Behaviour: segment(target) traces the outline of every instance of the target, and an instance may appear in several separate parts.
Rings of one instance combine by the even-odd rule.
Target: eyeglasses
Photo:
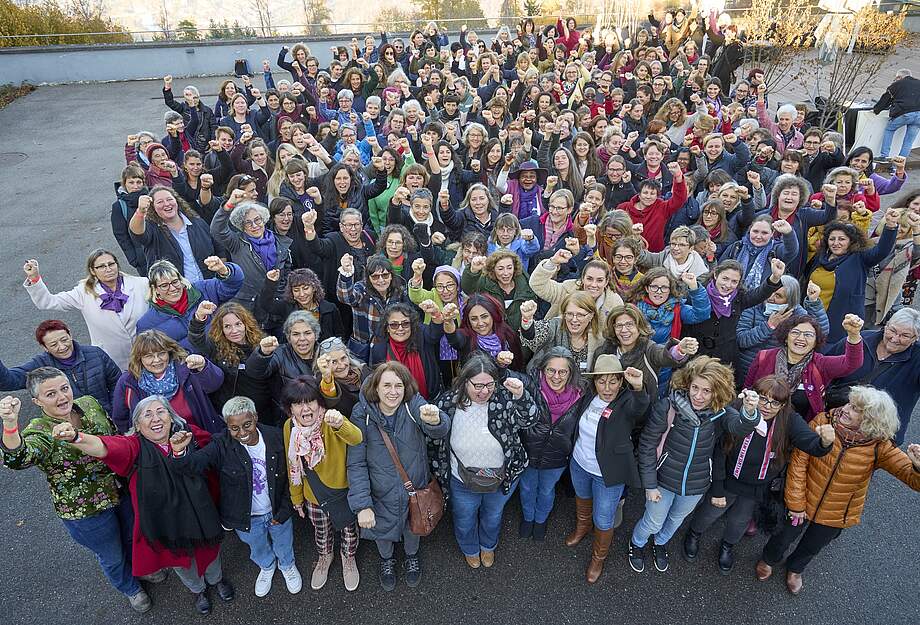
[[[793,329],[788,332],[788,336],[793,338],[797,338],[816,339],[816,333],[811,331],[804,331],[796,329]]]
[[[647,288],[648,291],[658,293],[662,293],[670,291],[670,285],[648,285]]]
[[[448,292],[453,290],[457,287],[454,284],[448,283],[446,284],[435,284],[434,287],[437,291],[442,292]]]
[[[759,403],[766,408],[777,408],[781,406],[783,402],[763,396],[759,396]]]
[[[339,227],[350,230],[360,229],[362,226],[361,222],[355,223],[347,223],[341,222]]]
[[[557,369],[548,367],[543,371],[547,377],[558,377],[563,378],[567,377],[570,373],[569,369]]]
[[[242,225],[245,227],[256,227],[264,225],[264,220],[260,215],[252,219],[243,220]]]
[[[175,279],[171,281],[166,283],[161,283],[155,286],[156,289],[160,291],[166,291],[174,289],[179,289],[182,287],[182,283],[181,279]]]
[[[583,320],[591,315],[589,313],[571,311],[573,312],[565,312],[564,315],[565,319],[570,320]]]
[[[714,209],[707,209],[702,211],[703,216],[704,215],[715,216],[719,216],[719,211]]]
[[[106,263],[93,266],[93,269],[97,270],[110,269],[108,268],[118,267],[118,263],[114,261]]]
[[[244,175],[239,178],[239,182],[240,186],[248,185],[250,183],[255,182],[255,178],[251,176],[247,175]]]
[[[381,272],[379,273],[372,274],[368,277],[373,281],[383,281],[387,280],[391,278],[391,274],[388,272]]]
[[[563,212],[569,209],[568,205],[550,205],[550,210],[558,212]]]
[[[899,341],[906,342],[912,342],[917,339],[917,335],[910,333],[905,333],[897,332],[894,328],[890,327],[886,327],[884,332],[892,338],[897,337]]]
[[[390,330],[407,329],[411,327],[411,321],[407,320],[401,321],[393,321],[387,322],[387,326]]]
[[[613,259],[618,262],[625,261],[631,262],[635,260],[635,256],[631,255],[615,254]]]
[[[478,392],[485,390],[491,391],[495,389],[496,383],[494,380],[488,383],[477,383],[470,381],[469,384]]]
[[[690,247],[689,243],[681,241],[673,241],[675,242],[670,242],[669,246],[674,247],[688,248]]]
[[[622,322],[614,324],[615,330],[627,330],[636,328],[635,322],[630,321],[628,322]]]

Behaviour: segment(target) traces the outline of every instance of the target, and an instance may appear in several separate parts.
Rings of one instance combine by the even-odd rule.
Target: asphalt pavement
[[[315,552],[310,525],[297,518],[295,547],[306,588],[297,596],[289,596],[279,573],[272,594],[259,600],[252,592],[258,568],[248,560],[247,548],[229,533],[223,547],[224,573],[238,588],[235,602],[223,605],[212,592],[215,607],[207,622],[227,624],[323,622],[452,624],[457,623],[676,623],[749,624],[794,622],[820,625],[879,622],[889,625],[914,622],[920,613],[917,572],[920,496],[884,473],[874,477],[861,526],[846,530],[806,570],[804,594],[794,598],[785,591],[782,574],[763,584],[754,579],[753,567],[766,538],[744,539],[737,549],[736,571],[723,578],[715,564],[720,525],[705,537],[698,563],[690,566],[678,557],[682,531],[673,539],[670,571],[635,574],[626,563],[627,536],[642,511],[642,501],[634,496],[627,502],[625,526],[617,531],[604,576],[593,588],[583,582],[591,541],[569,550],[561,541],[574,524],[574,500],[558,498],[544,544],[517,540],[516,529],[520,509],[515,496],[506,510],[503,533],[493,569],[469,570],[455,542],[449,517],[421,545],[423,580],[418,589],[408,589],[402,579],[394,593],[383,593],[377,580],[378,557],[373,544],[363,541],[358,556],[362,582],[356,593],[345,592],[338,556],[325,589],[313,593],[308,582]],[[21,286],[23,260],[37,258],[51,290],[67,290],[83,276],[87,252],[101,245],[118,250],[108,222],[114,187],[123,166],[122,146],[127,135],[146,128],[161,133],[164,108],[157,81],[42,88],[0,111],[0,309],[0,357],[9,366],[25,361],[38,350],[32,334],[39,320],[57,317],[70,323],[78,340],[89,341],[79,314],[37,312]],[[107,583],[91,553],[73,543],[53,512],[43,475],[36,470],[14,472],[0,468],[0,602],[4,624],[195,623],[191,596],[173,575],[165,584],[149,589],[155,606],[148,615],[136,615]],[[217,78],[197,81],[208,104],[216,91]],[[915,419],[907,441],[920,441],[920,419]]]

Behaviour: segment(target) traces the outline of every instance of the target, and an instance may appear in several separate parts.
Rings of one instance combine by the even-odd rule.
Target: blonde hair
[[[585,332],[600,337],[600,326],[599,315],[596,302],[590,294],[582,290],[578,290],[570,293],[564,297],[559,308],[560,316],[564,317],[568,305],[572,305],[592,313],[591,323]]]
[[[870,386],[855,386],[850,389],[849,398],[849,404],[863,415],[859,430],[866,436],[876,440],[886,440],[894,438],[900,427],[897,408],[891,396],[885,391]]]
[[[710,407],[713,411],[719,411],[726,407],[735,398],[734,373],[732,367],[723,363],[717,358],[703,355],[695,358],[683,367],[677,370],[672,379],[671,385],[673,389],[687,392],[694,379],[701,378],[709,382],[712,388],[712,397]]]

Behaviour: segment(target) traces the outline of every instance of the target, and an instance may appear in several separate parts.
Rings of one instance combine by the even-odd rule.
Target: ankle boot
[[[565,542],[566,546],[573,547],[577,545],[591,530],[593,525],[592,520],[592,499],[584,499],[576,497],[576,526],[572,533],[566,537]]]
[[[695,561],[698,554],[700,534],[689,528],[685,536],[683,547],[683,554],[686,561],[691,562]]]
[[[718,562],[720,570],[723,575],[729,574],[732,569],[734,563],[733,548],[734,546],[722,540],[720,547]]]
[[[589,584],[596,583],[603,571],[605,561],[607,557],[613,537],[614,529],[604,530],[600,530],[595,527],[591,559],[586,571],[586,579]]]

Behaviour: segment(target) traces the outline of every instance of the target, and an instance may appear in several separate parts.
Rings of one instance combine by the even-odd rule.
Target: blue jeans
[[[631,540],[637,547],[644,547],[651,535],[655,533],[655,545],[666,545],[685,519],[695,508],[704,495],[680,496],[668,490],[658,487],[662,498],[657,502],[646,500],[645,512],[634,529]]]
[[[124,496],[119,504],[96,515],[77,520],[61,520],[74,541],[90,550],[96,555],[106,577],[117,590],[129,597],[138,593],[141,589],[132,572],[131,559],[134,516],[130,500]]]
[[[283,570],[288,570],[294,565],[293,540],[293,524],[291,518],[281,524],[273,524],[271,512],[263,515],[251,517],[251,525],[249,533],[236,529],[237,536],[250,547],[250,559],[264,570],[272,569],[277,559],[278,566]]]
[[[499,488],[495,493],[478,493],[470,491],[461,481],[451,476],[450,496],[455,536],[460,547],[465,556],[478,556],[481,551],[494,551],[497,546],[501,529],[503,509],[515,490],[517,482],[513,483],[507,495]]]
[[[888,157],[890,152],[894,134],[900,127],[907,126],[900,151],[900,156],[906,157],[908,156],[920,130],[920,111],[913,111],[915,112],[906,113],[888,121],[884,130],[879,155],[881,157]]]
[[[573,458],[570,462],[570,472],[572,484],[577,497],[584,499],[592,499],[592,511],[593,523],[597,529],[605,531],[613,527],[616,510],[621,498],[625,484],[617,484],[609,487],[605,485],[603,478],[585,471]]]
[[[523,516],[524,520],[539,523],[545,523],[553,507],[555,491],[555,486],[565,469],[565,466],[559,468],[545,469],[526,468],[519,480],[519,490]]]

